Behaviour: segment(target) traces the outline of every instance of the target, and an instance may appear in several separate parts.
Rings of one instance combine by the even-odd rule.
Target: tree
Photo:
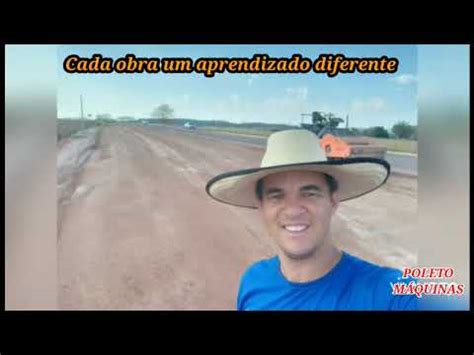
[[[400,121],[393,126],[391,130],[395,134],[397,138],[404,139],[416,139],[416,126],[412,126],[406,122],[404,121]]]
[[[329,121],[330,126],[333,128],[337,128],[337,127],[339,124],[344,122],[345,121],[341,118],[335,117],[331,117]]]
[[[123,115],[125,116],[121,116],[117,117],[117,120],[122,121],[132,121],[136,119],[132,116]]]
[[[364,133],[366,135],[371,137],[382,138],[389,138],[389,134],[387,130],[382,126],[374,126],[376,127],[371,127],[365,130]]]
[[[112,115],[108,113],[103,113],[105,114],[98,114],[96,115],[96,119],[110,119],[108,120],[112,119]]]
[[[349,129],[349,130],[351,130],[349,131],[356,135],[362,135],[364,134],[364,130],[363,129],[355,128],[354,127]]]
[[[344,120],[335,116],[334,114],[330,113],[326,113],[315,111],[312,114],[312,121],[317,131],[321,130],[323,128],[328,125],[333,128],[336,128],[340,123],[344,122]]]
[[[153,110],[151,115],[153,118],[157,118],[164,119],[172,118],[174,111],[168,104],[163,104],[157,107]]]

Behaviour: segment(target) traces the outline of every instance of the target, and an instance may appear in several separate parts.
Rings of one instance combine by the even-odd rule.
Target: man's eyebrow
[[[274,187],[271,187],[265,190],[265,192],[266,195],[273,193],[282,193],[283,191],[283,189]]]
[[[323,191],[322,188],[316,185],[310,184],[312,185],[306,185],[300,188],[300,191],[312,191],[314,190],[319,191]]]

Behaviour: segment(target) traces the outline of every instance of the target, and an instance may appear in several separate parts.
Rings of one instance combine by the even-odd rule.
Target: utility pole
[[[346,129],[350,128],[349,127],[349,115],[347,115],[346,118]]]
[[[83,104],[82,93],[80,96],[80,101],[81,117],[81,124],[83,130],[85,127],[84,119]]]
[[[83,108],[83,104],[82,93],[80,96],[80,101],[81,115],[81,119],[84,119]]]

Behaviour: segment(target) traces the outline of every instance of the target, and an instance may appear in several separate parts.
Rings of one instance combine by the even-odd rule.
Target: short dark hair
[[[325,178],[331,195],[338,189],[338,183],[336,179],[330,175],[323,173],[323,174]],[[262,201],[263,197],[264,186],[263,185],[263,179],[265,178],[262,178],[257,181],[256,188],[256,194],[259,201]]]

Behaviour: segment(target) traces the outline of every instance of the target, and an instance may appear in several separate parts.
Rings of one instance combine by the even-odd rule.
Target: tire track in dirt
[[[182,171],[181,167],[189,161],[161,142],[150,141],[134,134],[132,129],[120,127],[108,127],[103,136],[100,152],[87,165],[82,175],[82,183],[92,185],[100,180],[108,179],[107,183],[103,183],[82,199],[77,200],[69,206],[64,224],[62,244],[60,248],[60,278],[62,286],[60,297],[62,308],[69,309],[234,309],[239,275],[251,261],[259,258],[263,255],[262,245],[255,241],[229,210],[222,208],[209,199],[202,199],[201,183],[191,183],[196,178],[194,170]]]

